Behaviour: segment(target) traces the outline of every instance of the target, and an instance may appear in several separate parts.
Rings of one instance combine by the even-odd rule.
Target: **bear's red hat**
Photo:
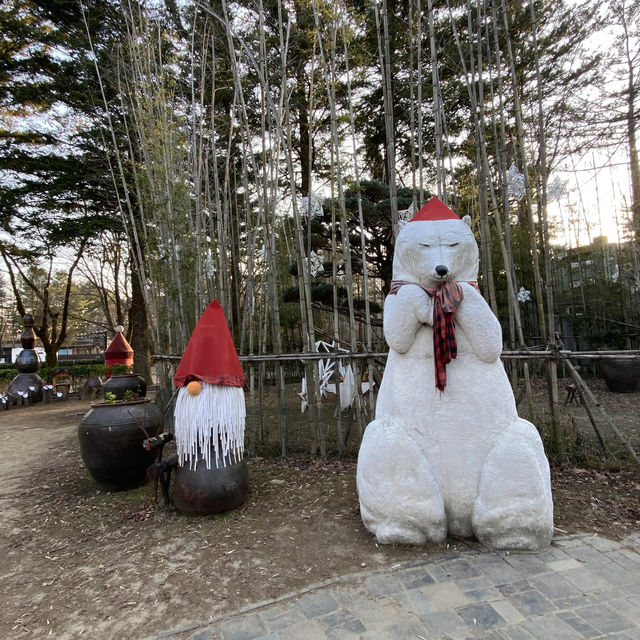
[[[215,385],[225,385],[243,387],[245,379],[222,308],[215,299],[205,310],[195,328],[185,350],[174,377],[174,386],[183,387],[193,379]]]
[[[409,222],[418,221],[433,221],[451,219],[455,219],[459,220],[460,218],[456,213],[447,207],[444,203],[434,196],[409,220]]]

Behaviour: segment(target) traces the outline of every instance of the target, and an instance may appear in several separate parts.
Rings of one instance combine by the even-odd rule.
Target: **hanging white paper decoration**
[[[507,191],[508,195],[514,196],[518,202],[520,201],[526,192],[525,188],[524,175],[518,171],[518,168],[513,163],[507,172]]]
[[[523,287],[521,287],[518,293],[518,300],[523,303],[531,300],[531,294],[530,290],[527,290]]]
[[[323,272],[324,268],[322,260],[314,251],[312,251],[309,258],[307,259],[311,275],[314,277],[319,274]]]
[[[323,206],[323,199],[315,194],[312,194],[308,197],[303,197],[299,198],[299,206],[302,215],[311,219],[315,217],[320,217],[324,215]]]
[[[566,182],[561,180],[557,177],[548,185],[547,192],[547,201],[551,202],[559,200],[567,194]]]

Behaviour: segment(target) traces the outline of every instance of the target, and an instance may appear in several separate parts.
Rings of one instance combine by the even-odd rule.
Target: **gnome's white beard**
[[[188,463],[193,470],[200,455],[206,462],[207,469],[211,468],[212,456],[213,452],[215,466],[225,466],[227,455],[234,464],[242,460],[244,445],[245,417],[246,413],[244,395],[241,387],[203,383],[200,395],[194,396],[190,395],[184,386],[179,390],[174,413],[177,451],[180,467]]]

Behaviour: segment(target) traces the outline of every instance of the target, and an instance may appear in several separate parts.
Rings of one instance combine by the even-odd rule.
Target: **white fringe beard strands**
[[[184,466],[187,462],[191,469],[195,469],[199,455],[206,461],[207,470],[211,468],[211,459],[213,451],[215,467],[226,466],[227,455],[233,463],[241,462],[243,455],[246,410],[243,389],[237,386],[202,384],[202,389],[199,395],[195,396],[190,395],[184,386],[179,390],[174,413],[175,423],[175,435],[179,465]]]

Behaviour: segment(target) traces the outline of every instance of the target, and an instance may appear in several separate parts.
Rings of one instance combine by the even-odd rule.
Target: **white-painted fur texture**
[[[468,282],[477,280],[478,248],[467,218],[462,220],[416,221],[405,224],[397,237],[393,267],[393,279],[408,282],[394,295],[387,296],[384,309],[384,334],[390,350],[376,406],[376,417],[366,428],[358,458],[357,481],[362,521],[381,543],[407,543],[442,542],[448,534],[461,537],[474,536],[492,548],[540,550],[549,543],[553,530],[553,511],[548,464],[538,432],[532,424],[518,416],[512,391],[499,356],[502,348],[501,326],[480,293]],[[465,296],[454,315],[458,354],[446,367],[447,381],[444,393],[436,390],[433,354],[432,299],[422,288],[435,288],[443,280],[458,280]]]

